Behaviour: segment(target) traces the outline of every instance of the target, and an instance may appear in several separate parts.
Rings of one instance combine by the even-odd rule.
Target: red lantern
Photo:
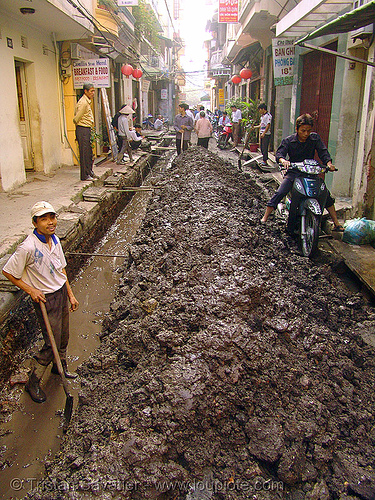
[[[251,70],[247,68],[243,68],[240,72],[240,76],[244,79],[250,79],[252,75],[252,71]]]
[[[133,67],[131,65],[127,64],[126,65],[122,65],[121,70],[122,74],[126,76],[128,78],[133,72]]]
[[[241,82],[242,78],[238,75],[234,75],[233,77],[232,75],[231,81],[235,84],[239,84]]]
[[[136,79],[138,79],[142,77],[143,73],[140,69],[136,68],[135,68],[132,73],[133,77]]]

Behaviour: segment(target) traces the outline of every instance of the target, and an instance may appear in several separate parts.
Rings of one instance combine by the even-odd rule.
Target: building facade
[[[41,172],[48,174],[64,165],[79,164],[73,117],[75,104],[81,95],[84,81],[94,83],[96,90],[93,105],[95,124],[93,139],[94,154],[100,155],[104,147],[111,143],[110,119],[123,104],[129,104],[136,110],[137,120],[142,121],[149,111],[172,118],[173,100],[176,92],[173,53],[175,49],[172,30],[164,31],[171,24],[163,21],[155,1],[138,0],[138,5],[125,7],[115,0],[0,0],[0,55],[3,67],[0,76],[2,114],[0,118],[0,172],[2,190],[9,191],[25,182],[28,172]],[[145,17],[152,22],[147,33],[141,32]],[[127,74],[126,65],[139,72]]]

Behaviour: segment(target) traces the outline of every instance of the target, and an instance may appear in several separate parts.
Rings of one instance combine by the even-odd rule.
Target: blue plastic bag
[[[374,244],[375,242],[375,221],[364,218],[360,218],[351,220],[345,222],[344,226],[344,230],[343,237],[342,241],[348,243],[357,245]]]

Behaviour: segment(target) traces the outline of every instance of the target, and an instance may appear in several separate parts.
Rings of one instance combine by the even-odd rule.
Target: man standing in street
[[[238,145],[240,141],[241,137],[241,131],[240,126],[242,118],[242,114],[240,109],[238,109],[236,105],[231,105],[232,115],[233,136],[234,140],[234,147],[235,149]]]
[[[66,261],[59,238],[55,234],[57,222],[56,211],[50,203],[43,201],[35,203],[31,210],[31,217],[34,230],[18,247],[15,252],[8,260],[2,271],[5,277],[31,297],[43,334],[44,344],[40,351],[33,357],[31,364],[29,378],[25,388],[35,402],[40,403],[46,401],[46,395],[40,386],[40,382],[49,364],[53,362],[51,373],[58,374],[58,370],[40,306],[41,301],[45,304],[64,372],[66,378],[76,378],[77,374],[68,372],[66,354],[69,338],[69,302],[71,312],[78,309],[79,304],[72,291],[66,273]]]
[[[93,152],[91,144],[91,130],[94,124],[94,118],[91,105],[95,92],[94,86],[86,82],[83,86],[84,94],[76,104],[74,114],[73,120],[76,126],[76,138],[79,146],[80,168],[80,178],[82,181],[91,180],[98,177],[93,173]]]
[[[187,150],[188,146],[191,136],[191,132],[193,128],[193,119],[186,114],[186,110],[190,107],[186,104],[182,102],[179,106],[179,114],[175,116],[174,124],[174,128],[176,132],[176,147],[178,156],[181,152],[181,148],[183,150]]]
[[[261,115],[261,120],[260,125],[253,127],[256,128],[260,128],[260,146],[263,157],[262,165],[265,166],[267,165],[268,157],[268,151],[271,135],[271,128],[272,116],[267,110],[266,104],[262,103],[257,107]]]

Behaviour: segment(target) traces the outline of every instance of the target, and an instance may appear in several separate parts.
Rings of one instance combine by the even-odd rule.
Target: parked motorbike
[[[217,142],[217,147],[222,150],[226,149],[229,145],[231,139],[233,142],[233,139],[232,124],[230,123],[223,127],[223,129],[219,135]]]
[[[302,254],[307,257],[311,257],[317,252],[321,219],[328,195],[328,191],[324,181],[319,175],[328,171],[328,167],[323,167],[315,160],[311,159],[307,159],[302,162],[295,163],[291,163],[289,169],[297,171],[299,175],[294,181],[291,192],[286,196],[285,201],[278,205],[278,211],[283,217],[288,218],[287,227],[289,234],[293,235],[297,235]]]

